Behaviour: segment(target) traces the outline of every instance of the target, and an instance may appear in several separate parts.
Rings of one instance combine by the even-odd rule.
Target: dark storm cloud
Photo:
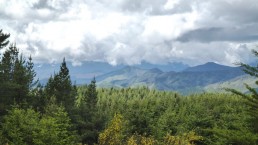
[[[258,8],[258,4],[256,0],[243,0],[231,1],[223,0],[225,1],[219,0],[218,1],[214,1],[210,6],[209,9],[217,20],[231,21],[234,22],[239,25],[240,24],[248,24],[257,23],[258,21],[258,14],[257,16]]]
[[[258,41],[258,30],[256,33],[254,28],[243,28],[239,29],[227,28],[201,28],[199,29],[198,29],[186,32],[186,33],[181,35],[177,40],[182,42],[193,41],[197,41],[207,43],[214,41],[226,41],[239,42],[243,42]]]

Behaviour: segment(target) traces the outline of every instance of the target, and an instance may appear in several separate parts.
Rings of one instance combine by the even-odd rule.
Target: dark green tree
[[[253,129],[254,132],[258,134],[258,93],[256,89],[251,87],[247,84],[245,84],[245,86],[249,91],[251,93],[243,93],[234,89],[225,89],[233,93],[242,96],[245,100],[246,98],[246,104],[249,106],[248,113],[252,118],[251,125]],[[251,66],[247,64],[241,63],[237,64],[240,65],[243,69],[244,72],[248,74],[257,78],[258,78],[258,65],[256,66]],[[257,58],[258,56],[258,51],[254,50],[252,50],[252,52]],[[258,81],[255,81],[255,84],[258,85]]]
[[[54,79],[52,75],[51,75],[47,82],[46,86],[45,87],[45,92],[48,97],[51,97],[51,95],[56,95],[54,94],[55,92],[55,88]]]
[[[90,84],[89,83],[86,95],[87,96],[86,100],[89,110],[92,110],[90,111],[94,112],[96,111],[97,99],[97,93],[98,95],[96,87],[96,81],[95,77],[94,77]]]
[[[0,49],[1,49],[9,44],[9,40],[8,39],[10,36],[10,34],[5,34],[1,31],[3,30],[0,30]]]
[[[81,143],[86,144],[92,145],[95,143],[97,143],[98,137],[99,132],[104,129],[104,119],[103,115],[99,112],[98,111],[97,105],[98,97],[98,93],[96,87],[96,82],[95,77],[94,77],[90,84],[79,88],[78,89],[80,93],[78,94],[77,103],[78,106],[77,111],[78,114],[76,119],[77,129],[80,136],[80,139]]]
[[[36,87],[33,90],[32,88],[31,95],[33,98],[32,97],[32,102],[30,102],[34,109],[40,112],[41,113],[45,113],[45,108],[47,104],[49,101],[49,99],[46,94],[44,90],[44,86],[39,83],[38,83]]]
[[[7,109],[12,105],[15,103],[20,105],[23,104],[28,104],[27,101],[32,101],[31,97],[29,97],[30,95],[30,91],[32,90],[32,86],[38,82],[34,82],[34,78],[36,75],[35,71],[33,69],[33,64],[32,59],[33,58],[29,57],[28,62],[21,54],[20,56],[19,51],[15,44],[11,44],[5,51],[2,56],[0,60],[0,112],[0,116],[5,114]],[[0,49],[6,47],[9,43],[8,39],[10,36],[10,34],[3,34],[1,29],[0,32]]]
[[[57,74],[54,74],[54,77],[51,76],[48,81],[46,87],[45,85],[46,94],[49,98],[50,97],[54,96],[56,99],[56,103],[60,105],[64,105],[69,114],[71,110],[75,105],[76,88],[72,85],[71,80],[69,73],[69,69],[67,68],[65,58],[64,58],[59,71]]]
[[[31,55],[28,59],[28,62],[27,60],[25,67],[26,65],[26,70],[28,82],[27,86],[30,90],[34,89],[32,88],[37,85],[39,81],[37,79],[36,81],[34,80],[36,76],[36,73],[34,69],[34,64],[32,60],[32,59]]]
[[[1,97],[0,95],[1,105],[0,112],[4,113],[6,109],[8,109],[11,105],[16,103],[25,107],[27,106],[28,108],[29,103],[33,100],[33,96],[30,93],[32,89],[32,86],[36,84],[38,82],[34,82],[34,78],[36,74],[33,69],[33,64],[31,56],[27,62],[24,57],[21,55],[19,55],[19,51],[16,46],[17,45],[13,44],[9,46],[9,47],[4,53],[1,59],[0,64],[0,83],[1,81],[0,87]]]
[[[0,91],[1,97],[0,95],[1,102],[0,100],[1,106],[1,115],[3,115],[3,114],[7,108],[9,106],[14,103],[14,98],[16,94],[16,92],[14,91],[16,87],[16,84],[14,84],[14,73],[15,63],[18,58],[18,51],[14,45],[11,45],[4,53],[0,63],[0,70],[1,68],[0,75]]]
[[[249,92],[247,93],[243,93],[235,89],[226,88],[226,90],[233,93],[234,94],[241,96],[245,99],[245,103],[247,106],[247,110],[246,108],[247,113],[250,117],[249,123],[249,127],[252,132],[249,132],[247,133],[243,131],[237,131],[241,133],[242,134],[240,134],[235,131],[231,131],[234,135],[230,135],[229,133],[224,133],[219,132],[220,135],[225,137],[232,141],[230,142],[242,143],[238,140],[243,136],[243,134],[247,135],[244,137],[246,138],[254,143],[255,141],[256,143],[254,144],[258,144],[258,93],[256,88],[253,88],[247,84],[244,84],[246,88]],[[252,76],[257,78],[258,76],[258,64],[257,66],[253,66],[246,64],[242,63],[238,63],[238,65],[242,68],[244,72]],[[252,52],[257,58],[258,56],[258,51],[254,50],[252,50]],[[255,84],[258,85],[258,81],[255,81]],[[231,132],[229,131],[227,131],[227,132]],[[239,136],[239,137],[237,136],[238,134]]]
[[[3,68],[0,62],[0,82],[1,80],[0,89],[0,95],[1,93],[0,98],[0,116],[2,115],[4,110],[5,110],[5,101],[6,101],[5,99],[7,98],[3,97],[3,96],[5,92],[4,85],[2,83],[4,80],[4,75],[3,77],[4,72]],[[3,30],[0,30],[0,49],[1,49],[8,45],[9,41],[8,39],[10,36],[10,34],[6,34],[1,31]]]

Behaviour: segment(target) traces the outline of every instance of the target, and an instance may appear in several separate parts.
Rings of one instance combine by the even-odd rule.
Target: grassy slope
[[[216,83],[208,85],[203,89],[208,92],[213,92],[224,91],[223,88],[231,88],[236,89],[242,92],[247,92],[247,90],[244,85],[244,83],[245,83],[251,86],[252,87],[258,87],[255,84],[255,78],[248,75],[244,75],[237,77],[227,81],[223,82]]]

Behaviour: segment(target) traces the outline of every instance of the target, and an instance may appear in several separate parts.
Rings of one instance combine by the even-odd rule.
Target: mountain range
[[[251,83],[254,78],[248,76],[244,73],[240,67],[233,67],[221,65],[213,62],[209,62],[198,66],[190,67],[182,63],[171,63],[159,65],[151,64],[145,62],[139,65],[135,65],[131,66],[121,65],[113,66],[103,62],[87,62],[80,66],[72,66],[69,62],[67,65],[70,70],[70,74],[73,81],[76,81],[76,84],[79,85],[87,83],[95,76],[97,81],[97,86],[100,87],[116,87],[114,88],[132,87],[146,86],[150,88],[154,88],[159,90],[176,91],[185,94],[200,92],[221,91],[221,88],[230,87],[244,89],[243,85],[238,85],[245,83]],[[59,69],[58,65],[45,64],[35,68],[38,73],[38,76],[43,76],[43,79],[40,79],[42,83],[46,82],[48,77]],[[40,71],[43,69],[44,71]]]
[[[81,84],[89,83],[91,79],[95,76],[96,77],[107,74],[111,72],[119,71],[119,70],[124,68],[128,66],[124,65],[114,65],[116,66],[110,65],[111,64],[105,62],[87,61],[88,62],[83,62],[82,65],[76,66],[72,65],[72,63],[67,62],[67,67],[69,68],[70,74],[71,77],[73,81],[76,81],[76,84],[80,85]],[[175,71],[178,72],[183,70],[189,67],[188,65],[178,62],[162,64],[153,64],[145,62],[140,63],[142,64],[133,65],[136,67],[144,69],[149,69],[156,68],[161,70],[165,72],[171,71]],[[57,63],[47,64],[49,63],[45,63],[43,64],[35,64],[35,70],[39,78],[41,83],[45,84],[50,76],[59,71],[60,66],[61,65]]]
[[[114,71],[97,77],[98,86],[101,87],[118,87],[116,88],[131,87],[146,86],[150,88],[154,88],[159,90],[163,90],[176,91],[185,94],[200,92],[208,90],[207,86],[212,84],[216,84],[216,83],[228,81],[237,77],[244,75],[244,73],[240,67],[230,67],[221,65],[211,62],[193,67],[189,67],[182,71],[178,72],[172,71],[164,72],[157,68],[149,69],[143,69],[138,67],[130,66],[125,67],[117,71]]]

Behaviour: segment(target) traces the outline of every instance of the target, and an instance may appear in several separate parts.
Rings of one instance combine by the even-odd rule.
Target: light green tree
[[[52,145],[60,145],[75,144],[75,137],[74,133],[70,131],[71,123],[70,125],[70,120],[66,113],[62,107],[55,106],[55,112],[49,113],[42,116],[37,112],[32,109],[23,109],[16,107],[12,108],[4,118],[4,121],[2,125],[2,129],[0,134],[2,135],[2,144],[19,145],[35,144],[36,145],[43,145],[47,144]]]

